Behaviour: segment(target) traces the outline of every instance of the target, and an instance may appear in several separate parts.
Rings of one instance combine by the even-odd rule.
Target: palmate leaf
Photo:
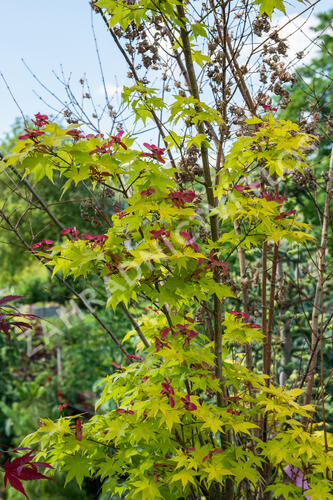
[[[133,488],[133,498],[136,500],[151,500],[155,499],[162,498],[161,494],[158,487],[158,483],[152,482],[149,478],[145,478],[145,479],[131,483],[131,485]]]
[[[219,481],[217,482],[222,483],[225,478],[225,476],[235,475],[235,473],[228,468],[221,464],[217,463],[213,463],[205,467],[205,470],[208,474],[208,479],[207,477],[208,482],[215,481]]]
[[[198,50],[192,50],[192,56],[194,61],[201,67],[203,66],[204,62],[211,62],[211,58],[206,55],[202,54],[202,52]]]
[[[180,423],[179,412],[175,409],[169,409],[168,407],[168,410],[164,412],[162,407],[161,409],[161,414],[160,419],[161,425],[166,425],[169,431],[171,432],[175,424]]]
[[[292,483],[288,483],[284,484],[279,482],[279,483],[274,484],[267,487],[266,490],[268,492],[273,492],[275,498],[281,497],[289,500],[298,499],[300,498],[301,488],[297,487],[293,484]]]
[[[238,485],[244,478],[248,480],[255,486],[258,482],[260,475],[258,471],[253,467],[253,463],[250,462],[250,460],[246,460],[241,462],[241,466],[239,467],[234,469],[235,477],[237,481]]]
[[[116,445],[121,439],[121,438],[125,436],[128,428],[128,426],[127,422],[124,422],[120,420],[120,418],[115,419],[117,420],[109,421],[107,430],[105,436],[105,438],[109,441],[115,440],[114,441]]]
[[[191,483],[195,485],[194,475],[197,474],[193,471],[194,472],[185,469],[173,475],[171,482],[181,481],[183,489],[184,491],[188,483]]]
[[[29,449],[30,451],[24,455],[18,457],[11,461],[7,460],[4,467],[5,471],[4,478],[4,485],[6,489],[7,482],[15,489],[24,495],[29,500],[22,483],[22,481],[31,481],[43,479],[53,480],[53,479],[37,471],[37,467],[45,467],[53,469],[53,468],[50,464],[42,462],[33,462],[34,456],[34,449],[26,448],[18,448],[14,451],[21,449]]]
[[[333,482],[325,479],[322,480],[314,481],[313,480],[310,489],[306,491],[306,495],[317,500],[332,500],[333,498],[332,490],[333,486]]]
[[[207,38],[207,33],[206,28],[209,28],[209,26],[199,22],[191,25],[192,32],[196,39],[199,36],[201,36],[205,38]]]
[[[289,451],[283,447],[280,442],[282,441],[274,439],[276,440],[272,440],[265,444],[265,452],[267,456],[272,463],[278,464],[282,462],[283,460],[287,460],[288,458]]]
[[[146,423],[141,423],[143,424],[139,424],[131,430],[131,433],[129,438],[129,442],[132,444],[140,443],[140,442],[144,441],[147,443],[158,442],[160,438],[158,434],[155,429],[146,425]]]
[[[265,13],[271,18],[272,16],[273,11],[276,9],[281,11],[285,14],[286,12],[283,0],[256,0],[252,3],[259,5],[260,6],[259,15],[260,16]]]
[[[220,417],[216,416],[215,416],[211,413],[206,414],[206,415],[201,417],[206,419],[205,420],[201,427],[203,430],[207,429],[211,430],[213,434],[215,434],[219,431],[222,431],[222,421]],[[199,419],[201,416],[201,412],[198,412],[199,415]]]
[[[86,477],[90,477],[90,465],[88,461],[84,459],[80,454],[76,454],[66,458],[66,464],[64,470],[68,471],[65,482],[65,486],[74,478],[77,482],[81,490],[83,479]]]
[[[16,477],[12,475],[5,475],[4,481],[5,487],[6,489],[7,484],[7,480],[11,486],[15,489],[21,493],[29,500],[29,498],[26,493],[24,488],[20,480]]]
[[[10,332],[11,328],[16,327],[20,328],[22,332],[23,330],[32,328],[31,324],[24,321],[10,321],[11,319],[22,318],[25,320],[30,320],[39,319],[39,317],[33,314],[20,313],[17,308],[12,305],[7,304],[23,297],[19,296],[7,295],[0,300],[0,332],[4,332],[7,336],[10,347],[11,347],[11,337]]]
[[[250,422],[245,422],[245,421],[237,423],[236,420],[234,423],[230,424],[231,427],[235,433],[235,434],[239,433],[243,433],[251,435],[250,429],[258,428],[258,425],[255,424]]]

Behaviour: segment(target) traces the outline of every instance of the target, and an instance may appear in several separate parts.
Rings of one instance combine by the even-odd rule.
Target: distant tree
[[[281,114],[282,117],[286,117],[299,122],[300,126],[307,132],[319,135],[320,141],[319,147],[315,150],[315,160],[327,162],[332,142],[333,124],[332,112],[333,100],[333,28],[332,24],[333,12],[333,8],[327,12],[318,15],[319,24],[312,29],[316,34],[315,46],[317,52],[310,62],[303,66],[296,68],[295,75],[295,83],[289,90],[290,94],[288,107]],[[300,51],[297,56],[301,59],[304,55],[304,51]]]

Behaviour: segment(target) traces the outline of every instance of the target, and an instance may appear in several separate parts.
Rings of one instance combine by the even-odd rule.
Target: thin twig
[[[128,318],[138,334],[138,335],[145,346],[146,347],[148,348],[150,345],[143,333],[139,325],[135,319],[133,317],[124,303],[125,302],[121,302],[121,306],[125,313]]]
[[[24,123],[27,128],[28,124],[22,109],[20,106],[8,84],[6,79],[3,73],[1,72],[0,71],[0,75],[5,84],[6,87],[11,97],[19,110],[24,122]]]

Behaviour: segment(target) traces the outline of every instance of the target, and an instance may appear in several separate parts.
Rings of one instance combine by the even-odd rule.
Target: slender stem
[[[269,303],[268,324],[267,329],[266,360],[266,365],[264,368],[264,373],[270,376],[271,372],[271,352],[272,344],[272,330],[274,314],[274,302],[276,282],[277,271],[278,257],[278,250],[279,246],[278,243],[275,243],[274,248],[272,270],[271,278],[270,297]],[[269,386],[270,380],[266,378],[266,385]]]
[[[267,249],[268,251],[267,244],[266,240],[263,244],[262,257],[262,292],[261,296],[262,308],[262,332],[264,336],[263,349],[263,362],[264,372],[267,365],[266,359],[267,353]]]
[[[262,257],[262,294],[261,298],[262,306],[262,333],[264,337],[263,342],[263,371],[265,372],[267,364],[267,243],[266,240],[263,244]],[[262,427],[262,438],[264,442],[267,440],[267,413],[261,419]],[[267,463],[264,467],[264,475],[267,480]]]
[[[323,423],[324,437],[325,451],[328,452],[327,428],[326,421],[325,401],[324,400],[325,395],[324,378],[324,361],[323,357],[324,353],[323,330],[324,307],[323,286],[321,292],[321,315],[320,338],[320,387],[321,385],[320,395],[322,406],[322,419]]]
[[[193,62],[189,37],[186,29],[185,14],[183,5],[177,5],[177,10],[179,17],[182,22],[181,35],[186,66],[189,77],[191,94],[196,99],[200,102],[198,85]],[[208,151],[207,147],[201,144],[201,152],[204,175],[206,192],[208,201],[211,209],[215,206],[214,193],[213,195],[212,183],[209,164]],[[218,240],[218,233],[217,216],[210,216],[212,236],[214,242]],[[204,133],[204,128],[202,122],[198,122],[197,128],[199,133]],[[198,107],[197,111],[200,111],[200,107]]]
[[[91,27],[94,40],[95,48],[99,66],[102,82],[104,91],[105,99],[107,106],[110,106],[110,103],[108,94],[106,86],[103,68],[102,64],[98,45],[94,26],[93,17],[93,8],[91,11]]]
[[[28,127],[28,123],[22,109],[19,104],[14,95],[5,77],[2,72],[0,72],[0,76],[2,79],[13,101],[19,110],[23,120],[25,127]]]
[[[146,347],[148,348],[150,345],[143,333],[139,325],[135,319],[133,317],[124,303],[122,301],[121,306],[125,313],[128,318],[135,329],[137,331],[138,335],[145,346]]]
[[[234,77],[238,84],[238,87],[241,93],[243,98],[252,114],[256,114],[255,106],[248,89],[244,79],[243,74],[238,64],[235,53],[233,49],[231,41],[230,36],[227,31],[226,38],[228,47],[231,57],[229,56],[228,52],[226,53],[229,64]]]
[[[249,308],[248,279],[246,271],[246,266],[245,253],[244,248],[238,246],[238,256],[240,271],[241,288],[242,292],[243,304],[243,308],[245,313],[249,314]],[[246,362],[247,368],[252,372],[254,367],[253,363],[252,350],[251,344],[245,344],[246,358]],[[234,230],[237,235],[241,235],[241,231],[238,219],[234,223]]]

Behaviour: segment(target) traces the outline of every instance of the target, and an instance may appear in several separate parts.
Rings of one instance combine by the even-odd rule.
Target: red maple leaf
[[[19,312],[17,308],[12,305],[9,305],[8,303],[24,297],[18,296],[8,295],[0,299],[0,331],[4,332],[8,338],[9,344],[11,347],[10,329],[14,326],[18,327],[23,331],[27,328],[32,328],[31,324],[24,321],[10,321],[10,319],[17,318],[21,318],[31,320],[35,319],[39,319],[39,317],[33,314],[28,314]],[[10,311],[7,310],[10,309]]]
[[[32,462],[34,449],[32,449],[24,455],[18,457],[11,461],[7,460],[4,466],[5,471],[4,480],[4,486],[7,487],[7,481],[15,489],[24,495],[29,500],[29,498],[23,486],[22,481],[27,481],[43,479],[54,480],[37,471],[37,467],[45,467],[53,469],[53,468],[50,464],[42,462]]]

